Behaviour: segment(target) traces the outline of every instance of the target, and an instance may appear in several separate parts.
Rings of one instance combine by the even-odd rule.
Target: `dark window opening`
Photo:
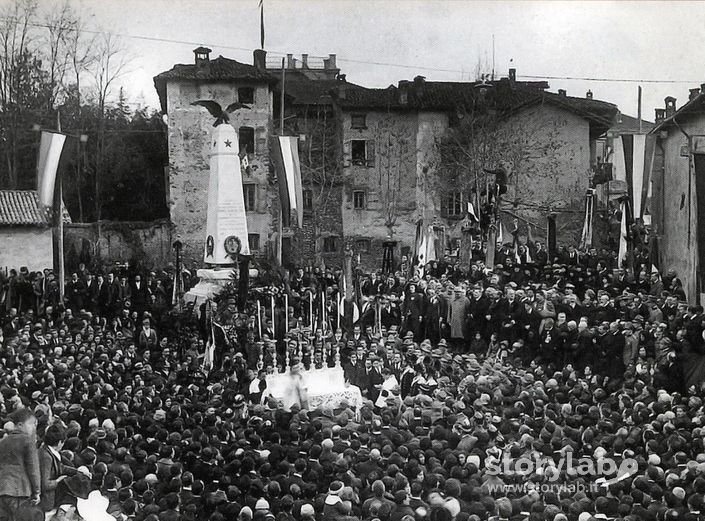
[[[366,140],[351,140],[351,148],[352,162],[354,165],[363,166],[366,164]]]
[[[254,128],[250,127],[240,127],[238,137],[239,139],[240,153],[245,152],[248,154],[254,154],[255,150],[254,146],[255,144],[255,133]]]
[[[255,233],[250,233],[252,234],[248,234],[248,238],[249,246],[250,251],[258,251],[260,248],[260,235]]]
[[[313,191],[309,189],[305,189],[304,191],[303,189],[303,207],[304,211],[312,211],[313,209]]]
[[[245,209],[247,211],[256,211],[256,184],[243,184],[243,193]]]
[[[333,236],[324,237],[323,242],[323,253],[334,253],[338,251],[337,244],[337,237]]]
[[[248,104],[254,104],[254,88],[250,87],[239,87],[238,90],[238,99],[239,103]]]

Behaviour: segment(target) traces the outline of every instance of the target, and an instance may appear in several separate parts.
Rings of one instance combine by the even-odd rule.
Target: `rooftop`
[[[52,226],[51,209],[40,208],[37,192],[33,190],[0,190],[0,226]],[[65,207],[63,207],[63,216],[64,222],[71,222],[70,217]]]
[[[221,56],[213,60],[207,59],[191,64],[177,64],[169,70],[161,73],[154,77],[154,84],[160,99],[162,111],[166,114],[166,85],[169,80],[192,80],[205,82],[222,81],[241,81],[273,84],[279,80],[260,68]],[[199,47],[196,51],[202,50]]]

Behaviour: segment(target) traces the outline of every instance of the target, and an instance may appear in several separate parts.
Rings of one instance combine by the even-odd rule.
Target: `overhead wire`
[[[676,84],[699,84],[701,80],[663,79],[647,78],[619,78],[579,76],[535,75],[516,75],[520,79],[547,80],[580,81],[610,83]],[[79,32],[98,35],[102,34],[125,38],[164,43],[199,46],[204,45],[223,49],[250,52],[251,48],[193,41],[158,37],[93,29],[81,28]],[[448,73],[467,74],[467,70],[433,67],[416,64],[406,64],[365,60],[338,56],[337,60],[342,62],[369,65]],[[29,26],[51,29],[50,25],[37,22],[29,22]],[[268,53],[282,57],[290,53],[269,49]],[[9,17],[0,17],[0,19],[18,24],[22,21]],[[329,56],[310,55],[310,58],[325,59]]]

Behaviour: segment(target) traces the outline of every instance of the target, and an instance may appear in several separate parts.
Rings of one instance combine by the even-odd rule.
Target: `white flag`
[[[54,188],[58,166],[66,136],[58,133],[42,131],[39,158],[37,166],[37,188],[39,203],[46,207],[52,207],[54,196]]]

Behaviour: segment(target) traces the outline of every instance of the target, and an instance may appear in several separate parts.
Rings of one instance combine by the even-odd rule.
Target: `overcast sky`
[[[678,106],[687,101],[688,89],[705,82],[705,3],[656,1],[642,2],[570,2],[421,0],[265,0],[266,49],[271,53],[306,53],[316,56],[337,53],[339,66],[350,81],[372,87],[381,87],[422,74],[430,80],[472,80],[479,60],[491,67],[493,34],[495,43],[495,68],[498,75],[505,75],[512,59],[518,76],[611,78],[618,79],[669,80],[680,83],[641,83],[644,93],[644,118],[653,120],[653,108],[663,106],[663,98],[669,94],[678,98]],[[74,0],[92,14],[90,25],[125,34],[186,42],[180,43],[125,38],[133,58],[130,74],[121,80],[133,98],[143,95],[148,105],[158,105],[151,77],[179,63],[192,63],[194,43],[213,48],[213,57],[224,56],[251,63],[253,49],[259,47],[259,13],[256,0]],[[596,98],[616,103],[624,114],[636,115],[638,83],[548,79],[552,90],[566,89],[569,95],[583,96],[589,88]]]

